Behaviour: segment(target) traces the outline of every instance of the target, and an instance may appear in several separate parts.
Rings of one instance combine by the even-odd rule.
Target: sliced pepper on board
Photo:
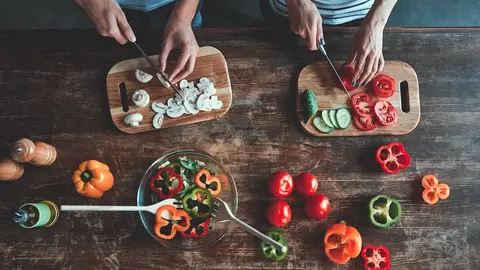
[[[192,190],[187,192],[183,197],[182,201],[183,209],[189,213],[194,217],[199,218],[205,218],[209,217],[213,209],[213,200],[209,190],[203,188],[197,187]]]
[[[178,209],[171,205],[165,205],[158,208],[156,212],[156,217],[155,221],[154,230],[157,236],[163,239],[167,240],[171,239],[175,236],[177,232],[183,232],[187,230],[190,226],[190,216],[184,210]]]
[[[327,230],[324,238],[325,252],[328,258],[335,263],[340,264],[345,264],[352,258],[356,258],[360,254],[362,245],[362,239],[360,234],[356,228],[349,226],[347,226],[345,222],[335,224],[331,225]]]
[[[278,242],[287,248],[286,252],[282,252],[282,251],[277,249],[272,245],[266,242],[262,241],[260,243],[261,250],[264,257],[275,261],[280,261],[286,257],[288,253],[288,244],[284,237],[284,236],[281,232],[275,231],[271,231],[267,233],[267,236],[274,240]]]
[[[156,175],[151,178],[150,185],[151,190],[157,193],[160,198],[165,199],[174,197],[178,192],[182,190],[183,186],[183,179],[174,169],[167,167],[163,168],[159,168]]]
[[[446,184],[440,184],[437,178],[433,175],[427,175],[422,178],[422,185],[424,188],[424,190],[422,194],[422,197],[424,201],[431,205],[436,204],[439,200],[440,199],[446,199],[449,197],[450,193],[450,189],[448,185]]]
[[[220,194],[221,190],[221,184],[220,179],[216,177],[211,175],[211,174],[208,170],[204,169],[201,170],[195,174],[195,184],[199,187],[204,188],[209,190],[212,196],[216,196]]]
[[[382,168],[383,171],[390,174],[394,174],[407,167],[410,165],[411,159],[410,155],[405,150],[403,145],[399,142],[393,142],[389,144],[382,146],[377,150],[376,155],[376,159],[378,163]]]
[[[207,218],[205,219],[195,219],[191,220],[190,227],[185,231],[180,233],[185,238],[201,238],[207,235],[208,234],[211,218]]]
[[[382,246],[365,245],[362,250],[362,256],[364,260],[364,270],[389,270],[390,268],[389,250],[386,247]]]
[[[402,213],[401,207],[400,203],[396,200],[384,194],[380,194],[372,198],[369,203],[369,218],[372,224],[378,227],[382,228],[386,228],[396,223],[400,220]]]

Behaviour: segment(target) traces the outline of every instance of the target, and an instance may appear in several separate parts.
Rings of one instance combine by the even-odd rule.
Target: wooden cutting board
[[[156,113],[151,109],[151,103],[155,101],[160,101],[166,104],[168,99],[174,97],[174,90],[171,88],[165,88],[160,82],[155,75],[155,69],[149,66],[148,62],[142,57],[120,62],[114,65],[108,73],[106,83],[111,116],[114,123],[117,128],[124,132],[132,134],[154,130],[152,122]],[[160,130],[165,128],[195,123],[214,119],[223,116],[230,109],[232,102],[232,92],[227,64],[223,54],[216,48],[207,46],[200,48],[197,56],[194,71],[185,79],[189,81],[195,81],[195,85],[201,77],[207,77],[214,85],[217,91],[218,99],[222,101],[223,105],[221,109],[208,112],[201,112],[195,115],[189,115],[185,114],[178,118],[170,118],[165,113],[163,124]],[[150,96],[150,102],[149,106],[142,108],[138,107],[133,104],[132,97],[133,92],[139,89],[144,89]],[[138,127],[131,127],[124,123],[124,117],[129,114],[137,112],[143,114],[143,120]],[[137,68],[155,76],[152,80],[145,84],[138,81],[135,77],[135,71]],[[120,89],[123,82],[126,90],[126,106],[122,108],[122,95]],[[158,55],[149,56],[154,63],[158,62]]]
[[[325,109],[337,109],[343,107],[352,108],[350,101],[344,91],[337,86],[337,78],[327,62],[322,61],[308,65],[301,71],[298,81],[297,108],[297,118],[304,130],[310,135],[326,137],[331,136],[356,136],[379,135],[403,135],[412,132],[418,124],[420,119],[420,111],[419,88],[417,75],[411,66],[406,63],[398,61],[386,61],[383,73],[395,79],[395,91],[394,95],[386,100],[390,101],[395,107],[398,113],[398,122],[392,126],[379,126],[375,129],[370,131],[362,131],[356,128],[353,121],[347,129],[336,129],[329,134],[322,133],[315,128],[312,123],[313,117],[306,123],[304,119],[302,92],[306,89],[310,89],[315,92],[319,109],[316,115],[321,116],[321,111]],[[367,91],[373,95],[369,85],[349,92],[351,96],[362,91]],[[335,68],[339,69],[343,62],[334,62]],[[373,97],[374,102],[379,98]],[[402,98],[404,99],[403,108],[402,107]],[[353,118],[353,110],[349,110],[351,111]]]

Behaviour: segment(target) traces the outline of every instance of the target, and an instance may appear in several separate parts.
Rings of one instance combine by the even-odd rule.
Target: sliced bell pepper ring
[[[364,260],[364,270],[389,270],[390,268],[389,250],[386,247],[382,246],[365,245],[362,250],[362,256]]]
[[[356,258],[360,254],[362,245],[362,239],[360,234],[356,228],[346,225],[346,223],[342,221],[342,222],[335,224],[331,225],[327,230],[324,239],[325,253],[329,259],[335,263],[340,264],[345,264],[352,258]]]
[[[422,185],[424,188],[424,190],[422,194],[422,197],[424,201],[431,205],[436,204],[439,200],[440,199],[446,199],[449,197],[450,193],[450,189],[448,185],[446,184],[439,184],[438,178],[433,175],[427,175],[422,178]]]
[[[376,159],[382,168],[383,171],[390,174],[394,174],[405,168],[409,166],[411,161],[410,155],[405,150],[403,145],[399,142],[393,142],[389,144],[382,146],[377,150],[376,155]]]
[[[369,203],[369,218],[372,224],[378,227],[382,228],[386,228],[396,223],[400,220],[402,213],[401,205],[398,201],[384,194],[380,194],[372,198]]]
[[[212,196],[217,196],[220,194],[221,190],[221,184],[220,179],[214,176],[212,176],[210,172],[206,169],[201,170],[195,174],[195,184],[199,187],[204,188],[209,190]]]
[[[203,188],[197,187],[190,191],[189,191],[183,196],[182,201],[183,209],[189,213],[194,217],[199,218],[205,218],[209,217],[213,209],[213,200],[211,194],[209,190]]]
[[[262,241],[260,243],[261,250],[264,257],[275,261],[280,261],[286,257],[288,253],[288,248],[288,244],[284,237],[284,236],[281,232],[275,231],[271,231],[267,233],[267,236],[274,240],[278,242],[287,248],[287,250],[284,252],[275,248],[274,246],[266,242]]]
[[[191,222],[190,227],[185,231],[180,233],[185,238],[200,238],[205,236],[208,234],[211,218],[208,218],[204,219],[195,219],[191,220]]]
[[[161,199],[165,199],[174,197],[183,187],[183,179],[174,169],[167,167],[163,168],[159,168],[156,175],[151,178],[150,185],[151,190],[157,193]]]
[[[190,226],[190,216],[184,210],[178,209],[171,205],[164,205],[157,209],[155,222],[154,229],[155,232],[158,237],[168,240],[173,238],[177,232],[183,232],[187,230]]]

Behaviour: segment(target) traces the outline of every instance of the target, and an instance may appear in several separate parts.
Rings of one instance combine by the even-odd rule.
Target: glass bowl
[[[144,206],[154,204],[152,200],[149,184],[151,178],[156,173],[159,166],[167,161],[178,161],[179,158],[184,157],[204,162],[208,168],[212,169],[222,181],[222,191],[219,197],[229,205],[233,213],[236,214],[238,203],[238,196],[236,186],[233,178],[226,168],[222,164],[209,154],[197,150],[189,149],[184,149],[171,152],[159,158],[148,168],[141,181],[137,194],[137,206]],[[153,229],[155,221],[155,215],[146,211],[139,211],[140,218],[145,228],[152,237],[166,247],[183,250],[185,251],[199,249],[215,243],[224,237],[232,225],[231,221],[219,222],[215,222],[215,219],[211,221],[212,228],[205,237],[194,239],[183,238],[179,233],[171,240],[167,240],[157,237]],[[228,187],[224,187],[224,183],[228,183]]]

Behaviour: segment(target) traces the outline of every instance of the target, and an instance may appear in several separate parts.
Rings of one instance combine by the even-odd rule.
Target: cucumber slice
[[[332,132],[333,130],[333,128],[327,125],[321,117],[315,117],[313,121],[314,126],[321,132],[327,134]]]
[[[334,126],[330,120],[329,115],[329,110],[323,110],[322,113],[322,118],[326,125],[332,128],[334,128]]]
[[[330,120],[335,128],[340,128],[338,124],[335,116],[336,114],[336,110],[329,110],[329,116]]]
[[[304,110],[305,122],[306,122],[317,112],[318,108],[317,102],[315,94],[312,90],[307,89],[303,92],[304,104]]]
[[[350,125],[351,119],[351,115],[349,111],[345,108],[342,108],[338,109],[335,116],[338,124],[341,129],[345,129],[346,128]]]

